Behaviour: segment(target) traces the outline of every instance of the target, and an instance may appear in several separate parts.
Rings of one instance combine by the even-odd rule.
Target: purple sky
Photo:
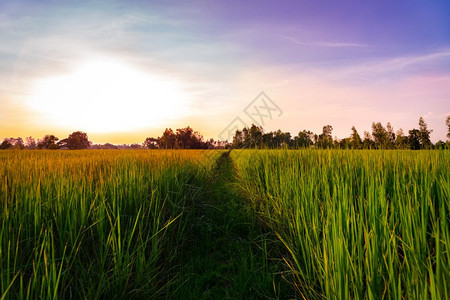
[[[450,113],[450,1],[394,1],[251,1],[86,1],[64,1],[13,1],[0,4],[0,137],[33,136],[40,137],[47,133],[65,136],[75,130],[85,130],[95,142],[133,143],[143,141],[146,136],[157,136],[167,127],[193,126],[207,137],[217,137],[236,116],[251,124],[243,110],[263,90],[283,111],[282,115],[266,122],[265,130],[283,129],[294,135],[305,128],[320,134],[323,125],[330,124],[335,128],[333,134],[341,138],[348,136],[353,125],[362,133],[370,129],[372,121],[391,122],[395,130],[417,127],[419,117],[423,116],[433,132],[432,141],[445,140],[446,130],[445,119]],[[135,79],[132,83],[115,76],[103,81],[101,66]],[[130,99],[107,102],[107,98],[124,93],[129,88],[141,93],[130,93]],[[80,103],[86,106],[85,110],[75,109],[77,97],[83,97]],[[79,79],[80,74],[91,74],[89,83]],[[44,90],[53,81],[57,93]],[[111,86],[109,93],[96,91],[106,87]],[[87,85],[90,92],[79,93]],[[116,127],[118,117],[124,125]]]

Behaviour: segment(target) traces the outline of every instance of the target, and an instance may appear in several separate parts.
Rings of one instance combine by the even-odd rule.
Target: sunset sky
[[[295,135],[304,128],[320,134],[323,125],[330,124],[334,127],[333,136],[348,137],[354,124],[362,136],[364,130],[370,130],[372,121],[391,122],[395,130],[415,128],[421,115],[433,131],[431,137],[433,142],[446,139],[445,117],[450,114],[450,1],[371,1],[310,1],[22,1],[0,1],[0,138],[32,136],[39,139],[46,134],[54,134],[62,139],[75,130],[84,130],[95,143],[142,143],[146,136],[159,136],[166,127],[179,128],[189,125],[207,137],[217,137],[238,116],[248,125],[252,122],[244,112],[245,107],[263,90],[284,113],[266,122],[264,130],[281,129]]]

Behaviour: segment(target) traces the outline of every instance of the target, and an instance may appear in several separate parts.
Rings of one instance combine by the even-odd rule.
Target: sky
[[[146,137],[161,135],[165,128],[193,127],[208,138],[228,138],[227,133],[236,123],[248,125],[255,123],[263,126],[265,131],[280,129],[291,132],[292,136],[305,129],[321,134],[323,125],[333,125],[333,135],[343,139],[351,134],[351,127],[355,126],[361,135],[365,130],[370,131],[372,122],[391,123],[395,130],[417,128],[419,117],[423,117],[432,131],[431,138],[433,142],[446,139],[445,119],[450,113],[450,2],[429,0],[345,1],[50,1],[17,1],[0,1],[0,138],[33,136],[38,139],[49,133],[62,138],[77,130],[85,131],[94,143],[142,143]],[[264,109],[258,97],[262,91],[270,99],[265,101],[278,110],[262,119],[251,113],[247,107]]]

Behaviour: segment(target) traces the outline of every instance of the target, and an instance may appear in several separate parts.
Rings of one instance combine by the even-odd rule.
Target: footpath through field
[[[189,244],[183,256],[183,266],[178,279],[179,283],[172,285],[174,290],[168,294],[170,298],[211,299],[251,299],[260,298],[264,299],[289,298],[285,294],[288,289],[287,284],[276,274],[278,261],[269,259],[270,255],[268,233],[264,233],[256,216],[246,205],[237,185],[231,160],[228,151],[219,159],[216,173],[212,181],[194,205],[192,222],[189,229]]]

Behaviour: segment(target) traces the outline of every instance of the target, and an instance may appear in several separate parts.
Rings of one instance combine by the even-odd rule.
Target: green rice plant
[[[209,179],[221,152],[208,153],[200,150],[184,151],[150,151],[1,151],[0,156],[0,276],[1,299],[74,298],[125,298],[156,297],[163,294],[165,287],[174,279],[173,259],[178,247],[184,242],[182,238],[187,216],[185,209]]]
[[[314,150],[239,150],[231,153],[241,186],[264,222],[275,232],[286,249],[285,260],[292,272],[292,283],[303,298],[336,298],[375,299],[384,298],[403,299],[450,299],[450,186],[449,181],[450,151],[388,151]]]

